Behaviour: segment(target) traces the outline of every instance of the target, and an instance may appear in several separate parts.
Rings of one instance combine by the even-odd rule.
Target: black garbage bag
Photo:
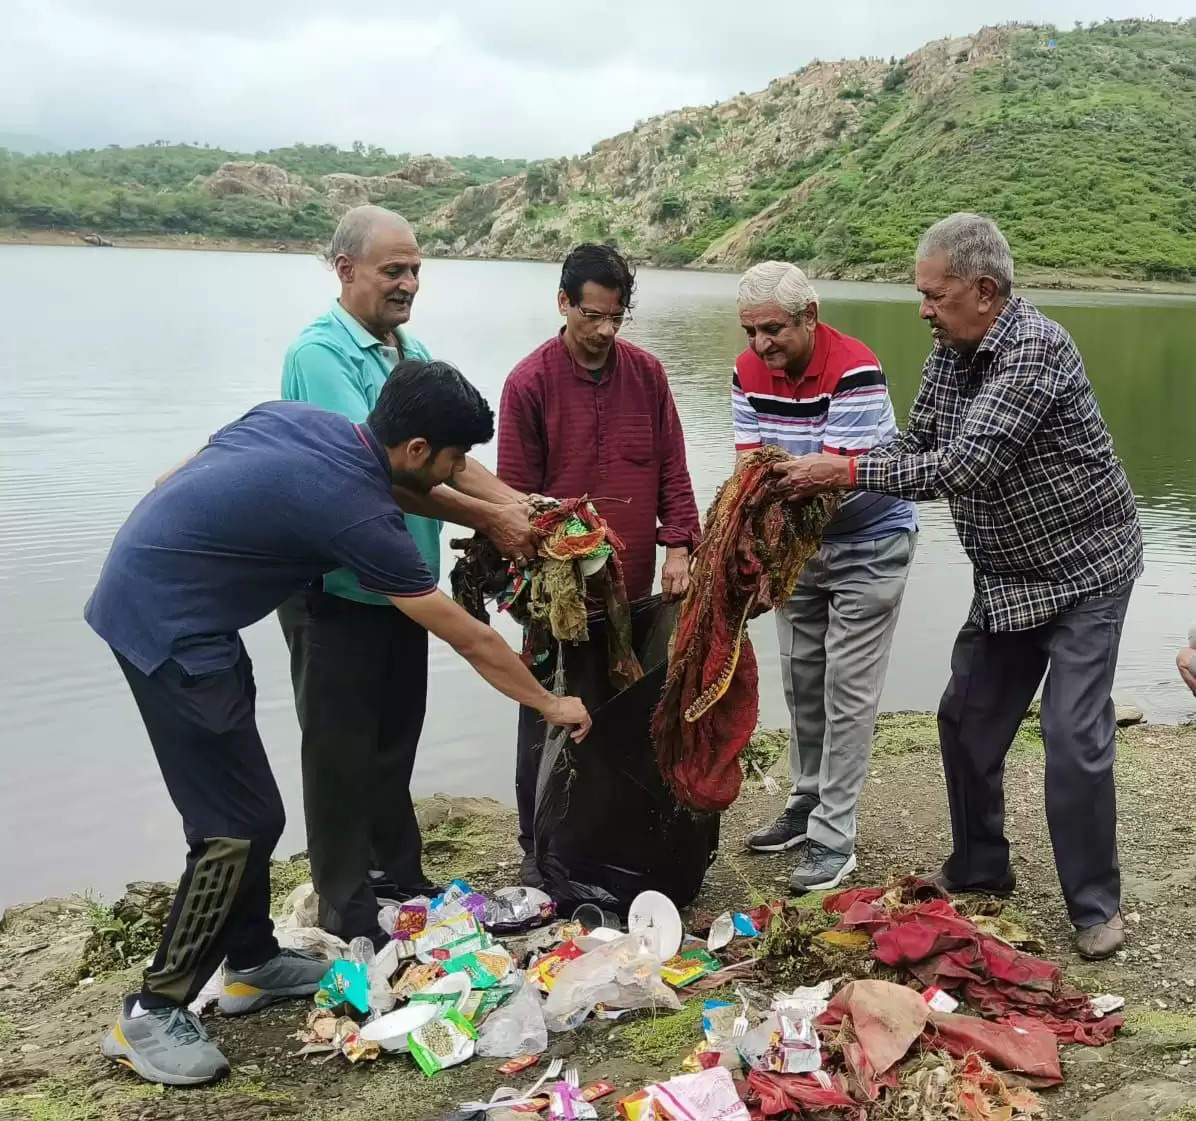
[[[679,908],[693,901],[718,850],[719,815],[695,813],[679,803],[661,778],[650,733],[650,719],[664,687],[669,637],[676,617],[676,605],[664,605],[658,595],[631,605],[633,645],[646,674],[635,684],[617,694],[607,681],[604,620],[591,620],[589,643],[564,648],[566,691],[583,699],[593,718],[592,731],[579,745],[562,730],[551,730],[542,749],[537,783],[534,832],[536,861],[547,891],[565,918],[582,903],[593,903],[624,916],[636,894],[651,889],[667,895]]]

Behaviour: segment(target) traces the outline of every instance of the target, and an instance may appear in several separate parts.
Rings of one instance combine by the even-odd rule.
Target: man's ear
[[[355,268],[353,260],[345,254],[338,254],[334,261],[334,270],[339,280],[344,284],[352,283],[354,276],[354,270]]]
[[[1001,297],[999,286],[992,277],[982,276],[977,280],[976,285],[979,297],[978,310],[982,313],[987,313]]]

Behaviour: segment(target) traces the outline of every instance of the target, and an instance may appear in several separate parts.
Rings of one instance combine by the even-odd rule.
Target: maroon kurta
[[[650,594],[655,577],[656,545],[695,547],[699,537],[699,517],[688,471],[682,430],[663,366],[651,354],[618,338],[600,378],[575,363],[559,334],[518,363],[506,380],[500,404],[498,431],[498,476],[520,491],[564,498],[588,494],[627,547],[622,557],[628,597],[634,600]]]

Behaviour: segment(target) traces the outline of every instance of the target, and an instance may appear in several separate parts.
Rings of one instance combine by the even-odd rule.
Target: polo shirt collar
[[[364,421],[354,426],[364,445],[374,454],[385,473],[385,477],[389,481],[391,477],[391,465],[385,449],[378,438],[368,424]]]
[[[816,325],[814,335],[814,350],[806,370],[796,379],[789,379],[785,372],[781,370],[781,376],[795,384],[811,378],[820,379],[825,372],[829,356],[830,347],[829,328],[820,321]]]
[[[338,300],[334,300],[331,310],[331,314],[345,329],[360,349],[364,350],[374,347],[379,347],[386,345],[367,330],[340,304]],[[400,351],[405,349],[405,339],[401,328],[396,328],[394,333],[399,344]]]

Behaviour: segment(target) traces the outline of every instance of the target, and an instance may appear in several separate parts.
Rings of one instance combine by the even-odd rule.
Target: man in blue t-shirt
[[[343,567],[413,621],[451,645],[498,691],[541,712],[550,724],[576,726],[575,739],[588,732],[589,717],[580,701],[546,692],[502,639],[441,593],[410,535],[391,487],[427,516],[451,515],[453,500],[441,501],[442,484],[463,468],[466,450],[493,437],[493,414],[479,392],[450,365],[415,361],[399,363],[364,424],[296,401],[262,404],[220,431],[190,460],[159,480],[119,530],[85,610],[86,621],[111,647],[134,695],[189,845],[186,865],[164,934],[138,994],[129,996],[102,1050],[151,1081],[179,1085],[203,1083],[228,1071],[228,1063],[186,1008],[221,961],[226,961],[220,1008],[226,1015],[249,1012],[282,998],[313,994],[328,962],[277,946],[269,914],[269,858],[284,826],[283,806],[255,724],[253,668],[238,633],[324,573]]]

